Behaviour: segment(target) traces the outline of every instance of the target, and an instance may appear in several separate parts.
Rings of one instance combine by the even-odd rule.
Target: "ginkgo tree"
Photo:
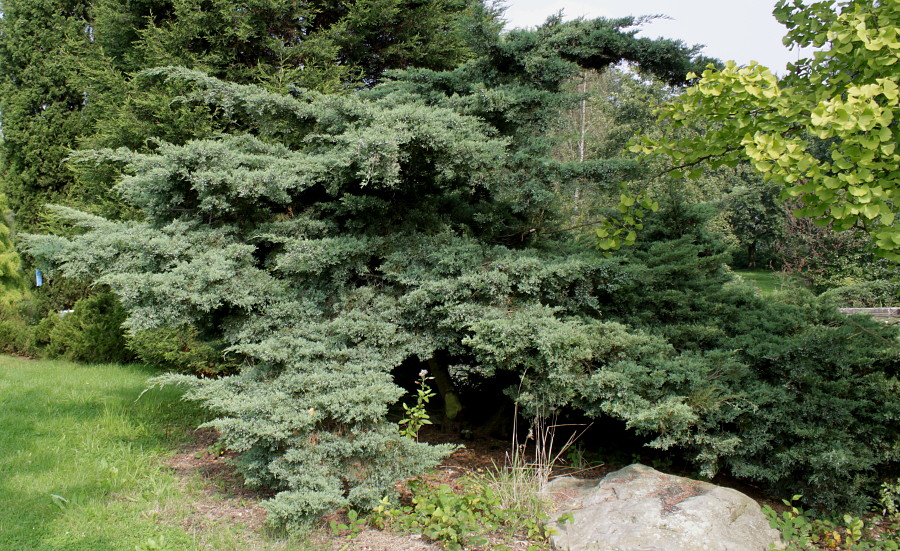
[[[797,198],[803,206],[795,213],[839,230],[858,229],[868,233],[883,256],[900,261],[900,228],[895,222],[900,181],[900,152],[897,148],[900,126],[895,115],[900,104],[898,81],[900,74],[900,0],[822,1],[807,6],[800,0],[780,0],[773,13],[788,29],[784,44],[816,48],[812,56],[788,66],[789,73],[781,79],[757,62],[743,68],[731,61],[719,70],[711,66],[700,75],[688,75],[696,81],[690,89],[660,111],[660,118],[678,128],[701,123],[707,126],[705,133],[680,140],[644,138],[632,148],[648,154],[665,154],[674,162],[673,175],[700,176],[704,166],[734,165],[747,159],[770,180],[783,184],[783,198]]]

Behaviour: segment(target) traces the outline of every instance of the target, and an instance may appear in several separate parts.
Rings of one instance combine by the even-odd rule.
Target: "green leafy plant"
[[[351,509],[346,514],[347,522],[339,522],[332,519],[329,524],[333,535],[338,536],[345,535],[347,539],[351,539],[360,533],[367,523],[366,519],[360,516],[357,510]]]
[[[838,520],[820,517],[812,511],[804,509],[797,503],[803,496],[795,495],[789,500],[782,500],[788,508],[780,514],[768,505],[763,506],[762,510],[767,517],[772,528],[779,530],[786,546],[786,551],[806,551],[816,549],[838,549],[852,551],[897,551],[900,546],[895,534],[875,534],[867,530],[863,519],[850,514],[844,514]]]
[[[504,533],[510,535],[518,533],[532,540],[538,540],[546,543],[553,530],[548,524],[547,515],[536,516],[520,509],[504,507],[502,496],[483,480],[471,479],[465,481],[463,491],[455,491],[445,483],[433,488],[417,478],[407,485],[412,493],[410,505],[397,507],[391,504],[388,498],[384,498],[373,511],[375,525],[382,528],[391,527],[422,534],[441,543],[450,551],[454,551],[473,546],[483,546],[489,543],[488,535]],[[494,543],[492,549],[510,549],[506,545]],[[538,549],[542,546],[534,545],[528,549]]]
[[[637,232],[644,228],[642,220],[650,212],[656,212],[659,208],[659,203],[644,192],[637,195],[631,195],[623,193],[620,196],[616,214],[605,218],[602,223],[595,231],[598,249],[605,251],[615,250],[623,246],[631,246],[637,241]]]
[[[800,551],[806,549],[811,545],[813,528],[812,524],[806,516],[804,510],[795,502],[801,499],[802,495],[795,495],[789,500],[782,501],[789,508],[780,514],[768,505],[764,505],[762,509],[769,521],[771,527],[778,530],[787,546],[785,551]]]
[[[432,424],[428,413],[426,407],[430,399],[436,395],[428,385],[428,381],[435,378],[429,377],[426,369],[419,372],[419,378],[416,384],[417,388],[416,392],[417,396],[416,404],[412,406],[402,403],[405,412],[405,416],[398,423],[402,435],[418,441],[418,432],[425,425]]]
[[[571,446],[564,455],[566,461],[570,467],[579,470],[585,469],[594,464],[601,463],[598,454],[587,451],[581,443]]]
[[[843,517],[845,529],[845,540],[849,546],[856,544],[862,540],[863,536],[864,521],[860,518],[846,513]]]
[[[900,521],[900,479],[894,479],[896,480],[883,482],[879,491],[879,496],[878,500],[880,512],[883,516],[891,519]]]
[[[220,440],[216,440],[206,448],[205,452],[212,456],[220,456],[224,455],[227,451],[227,447],[224,441]],[[198,451],[197,456],[199,457],[203,453]]]

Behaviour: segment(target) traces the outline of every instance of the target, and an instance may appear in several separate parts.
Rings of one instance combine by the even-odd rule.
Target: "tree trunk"
[[[463,408],[462,403],[456,391],[449,373],[446,366],[435,357],[428,360],[428,364],[438,390],[444,402],[444,425],[445,427],[456,422]]]

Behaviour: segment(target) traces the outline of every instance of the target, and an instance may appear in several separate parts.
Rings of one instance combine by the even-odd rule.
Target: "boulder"
[[[557,532],[552,538],[554,548],[567,551],[764,551],[770,549],[784,549],[779,533],[771,528],[759,505],[751,498],[735,490],[700,481],[665,474],[643,465],[635,464],[609,474],[601,480],[582,480],[571,477],[556,478],[545,489],[557,504],[559,516],[570,514],[573,520],[555,523]]]

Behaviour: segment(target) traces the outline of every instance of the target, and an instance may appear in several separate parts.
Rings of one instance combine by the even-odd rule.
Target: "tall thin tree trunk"
[[[586,131],[586,117],[587,103],[586,99],[587,85],[587,73],[582,73],[582,92],[583,96],[581,101],[580,124],[580,137],[578,146],[579,152],[579,163],[583,163],[584,159],[584,155]],[[580,188],[576,186],[574,194],[574,207],[577,211],[580,192]]]
[[[586,103],[587,81],[587,72],[582,75],[583,80],[582,87],[581,113],[580,128],[579,153],[579,163],[584,162],[584,154],[586,130],[586,111],[587,107]]]

